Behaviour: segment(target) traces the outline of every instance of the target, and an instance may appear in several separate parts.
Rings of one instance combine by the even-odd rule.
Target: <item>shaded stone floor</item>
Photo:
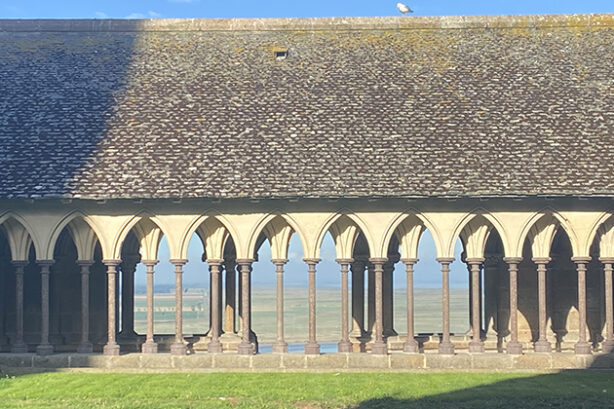
[[[388,371],[393,372],[433,370],[546,371],[553,371],[567,369],[614,369],[614,354],[576,355],[570,352],[543,354],[530,352],[515,356],[495,352],[479,354],[459,353],[451,357],[428,352],[423,354],[392,353],[384,356],[359,353],[310,355],[294,354],[262,354],[251,356],[242,356],[235,353],[212,354],[198,353],[186,356],[172,356],[168,354],[140,354],[134,353],[117,356],[105,356],[98,354],[59,354],[43,357],[32,354],[0,354],[0,369],[5,370],[35,371],[78,370],[109,372],[128,372],[132,371],[145,372],[249,371],[302,372],[335,372],[340,371],[355,372]]]

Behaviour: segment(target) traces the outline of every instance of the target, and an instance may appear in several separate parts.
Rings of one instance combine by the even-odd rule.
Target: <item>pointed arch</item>
[[[14,212],[5,212],[0,218],[0,224],[5,230],[11,251],[11,256],[14,261],[27,261],[31,245],[34,246],[35,256],[38,259],[44,255],[39,238],[33,234],[33,230],[26,220],[18,214]]]
[[[496,215],[481,207],[472,209],[456,226],[454,234],[448,244],[448,248],[449,252],[453,253],[457,237],[460,238],[468,258],[480,258],[484,257],[485,246],[489,236],[493,229],[497,232],[502,243],[505,255],[511,257],[513,251],[508,232],[501,221]]]
[[[271,249],[271,255],[273,260],[288,260],[288,250],[291,236],[295,232],[292,228],[281,216],[277,216],[264,226],[263,233],[269,242]],[[255,247],[254,253],[258,250]]]
[[[314,253],[316,257],[319,257],[319,253],[325,236],[333,224],[343,217],[347,217],[363,234],[367,242],[370,255],[377,254],[375,251],[375,242],[372,233],[367,224],[364,220],[351,210],[345,208],[339,210],[331,215],[325,222],[320,229],[316,240],[314,244]]]
[[[595,234],[599,241],[599,253],[600,257],[605,258],[614,258],[614,217],[610,214],[607,218],[600,223],[597,231]]]
[[[360,229],[351,219],[344,215],[340,217],[331,225],[329,230],[335,243],[336,251],[336,255],[338,259],[343,259],[347,260],[352,258],[355,244],[360,231]]]
[[[530,229],[527,238],[531,244],[532,258],[546,258],[550,257],[551,249],[554,238],[559,226],[558,220],[548,213],[534,223]]]
[[[382,242],[383,248],[381,249],[382,253],[380,254],[386,254],[382,251],[387,251],[391,238],[396,232],[399,226],[407,220],[415,222],[414,218],[426,228],[424,229],[428,229],[433,237],[433,239],[436,249],[438,255],[442,254],[443,249],[441,241],[441,233],[435,224],[426,215],[415,209],[408,209],[408,211],[400,213],[391,221],[387,228]],[[406,243],[409,246],[405,253],[414,253],[411,249],[412,244]],[[416,255],[417,253],[417,248],[419,240],[422,236],[422,232],[421,232],[415,244],[416,248]],[[401,242],[401,238],[397,236],[400,242]],[[405,257],[402,251],[402,257]]]
[[[112,250],[113,259],[120,259],[122,246],[129,232],[144,220],[149,220],[152,224],[147,226],[142,229],[138,228],[134,231],[141,245],[141,251],[145,250],[146,254],[142,254],[142,259],[146,261],[146,257],[154,257],[152,260],[156,258],[159,243],[161,239],[160,232],[169,242],[169,247],[173,248],[173,243],[170,242],[171,238],[166,232],[163,223],[148,210],[143,210],[131,217],[122,225],[113,241]],[[138,236],[140,232],[141,237]]]
[[[195,232],[198,236],[208,259],[213,259],[210,254],[218,253],[220,259],[223,258],[223,247],[230,236],[236,248],[237,245],[238,235],[234,227],[221,213],[214,209],[207,211],[196,217],[187,225],[182,236],[179,247],[179,254],[182,259],[187,259],[188,247],[190,241]],[[218,241],[213,240],[209,245],[212,250],[207,249],[207,236],[210,234],[217,234],[216,239]],[[221,226],[227,233],[227,235],[220,231]],[[210,227],[203,227],[206,223],[210,223]],[[217,248],[221,245],[221,251]]]
[[[303,254],[308,254],[308,246],[306,236],[301,227],[290,215],[279,210],[277,210],[267,214],[259,220],[251,231],[248,243],[248,248],[249,254],[254,254],[257,250],[256,245],[260,234],[265,233],[265,229],[271,222],[277,218],[281,218],[299,237],[303,251]],[[273,252],[273,245],[269,238],[272,252]],[[288,244],[292,235],[291,233],[288,239]],[[286,252],[287,254],[287,247]]]
[[[556,210],[551,207],[546,207],[534,213],[527,221],[519,238],[519,242],[517,243],[518,249],[522,249],[525,241],[529,236],[533,227],[544,217],[551,217],[557,221],[560,228],[561,226],[569,238],[571,245],[573,254],[577,255],[579,248],[579,241],[577,235],[570,222]],[[556,234],[555,230],[554,234]]]
[[[423,233],[426,229],[424,224],[416,215],[409,215],[402,220],[402,222],[396,228],[393,236],[397,236],[400,246],[401,259],[417,259],[418,245]],[[392,238],[388,241],[392,242]]]
[[[52,259],[57,241],[64,228],[68,228],[72,238],[77,248],[79,260],[93,260],[93,255],[97,241],[100,241],[102,245],[108,238],[102,234],[103,229],[100,229],[96,222],[80,210],[73,210],[64,216],[53,228],[46,244],[45,254],[48,259]]]
[[[609,211],[603,212],[599,218],[595,222],[592,227],[589,235],[587,238],[587,243],[584,245],[589,249],[588,252],[590,252],[590,247],[593,243],[597,237],[599,237],[602,226],[606,225],[606,227],[614,224],[614,217],[613,215],[614,209],[610,209]],[[614,254],[614,252],[608,251],[609,253]],[[610,228],[606,229],[610,231]],[[601,257],[606,257],[605,255]]]

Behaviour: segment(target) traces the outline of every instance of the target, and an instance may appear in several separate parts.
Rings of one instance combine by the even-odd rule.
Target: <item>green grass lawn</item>
[[[195,374],[111,374],[51,373],[6,377],[0,380],[0,407],[5,408],[171,408],[352,408],[360,409],[373,408],[520,408],[524,409],[543,408],[614,408],[614,373],[567,372],[554,374],[487,373],[307,374],[257,374],[235,373]]]

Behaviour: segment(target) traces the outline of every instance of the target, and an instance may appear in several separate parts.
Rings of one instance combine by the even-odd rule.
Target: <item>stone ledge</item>
[[[43,357],[32,354],[0,354],[0,368],[18,371],[37,371],[41,372],[53,370],[115,372],[201,372],[228,371],[251,372],[345,372],[376,371],[397,372],[431,370],[472,371],[552,371],[578,369],[614,370],[614,354],[599,354],[584,356],[577,356],[572,353],[555,353],[549,354],[527,353],[515,356],[502,353],[488,352],[480,354],[459,353],[447,356],[435,353],[417,354],[392,353],[388,355],[374,355],[367,353],[340,353],[316,355],[290,354],[262,354],[251,356],[243,356],[230,353],[226,354],[197,354],[186,356],[172,356],[166,353],[154,354],[128,354],[117,356],[107,356],[96,354],[59,354]]]

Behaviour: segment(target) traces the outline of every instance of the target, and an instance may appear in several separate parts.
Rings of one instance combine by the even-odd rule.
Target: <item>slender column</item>
[[[398,260],[398,256],[395,261],[389,254],[388,261],[383,266],[383,285],[382,289],[383,315],[383,334],[385,338],[396,336],[399,334],[394,329],[394,287],[393,283],[394,265]]]
[[[146,288],[147,310],[147,317],[146,315],[147,325],[146,340],[142,347],[142,353],[158,353],[158,346],[154,339],[154,267],[158,262],[158,260],[147,260],[142,262],[146,267]]]
[[[183,267],[187,262],[187,260],[178,259],[170,260],[170,262],[175,266],[175,339],[170,348],[171,355],[187,355],[187,347],[183,337],[182,314],[183,305],[182,298],[183,293],[182,284]]]
[[[375,323],[375,276],[374,267],[372,263],[367,263],[367,285],[368,283],[367,292],[367,324],[366,331],[373,339],[373,334]]]
[[[484,352],[484,345],[481,339],[480,330],[480,271],[485,260],[484,258],[470,258],[465,261],[469,264],[471,271],[471,317],[472,339],[469,343],[469,352],[478,353]]]
[[[305,354],[320,354],[320,346],[317,342],[316,337],[316,264],[321,260],[316,258],[305,258],[304,260],[308,266],[309,288],[309,337],[304,350]]]
[[[41,340],[39,345],[37,346],[36,351],[38,355],[48,355],[53,353],[53,347],[49,342],[49,291],[50,293],[49,284],[50,266],[55,262],[52,260],[42,260],[37,262],[41,269]]]
[[[241,333],[242,339],[238,347],[238,354],[243,355],[249,355],[254,354],[254,347],[250,341],[251,321],[251,308],[249,295],[250,293],[250,280],[251,267],[253,260],[251,259],[242,259],[237,261],[240,268],[241,277],[240,282],[241,290]]]
[[[276,283],[277,299],[276,308],[277,330],[277,337],[276,341],[273,345],[273,353],[284,353],[288,352],[288,346],[284,338],[284,297],[283,278],[284,266],[288,260],[284,259],[274,259],[272,261],[276,268]]]
[[[27,346],[24,341],[24,306],[23,302],[24,292],[24,269],[28,262],[29,261],[12,261],[13,265],[15,266],[16,286],[16,337],[11,349],[11,352],[16,353],[23,353],[27,352]]]
[[[552,260],[548,257],[544,258],[533,258],[532,260],[537,264],[538,280],[538,302],[539,324],[539,336],[537,341],[535,342],[534,347],[535,352],[546,353],[552,352],[552,348],[550,343],[547,339],[546,333],[547,329],[546,277],[546,265]]]
[[[107,311],[108,315],[107,343],[102,350],[105,355],[119,355],[120,351],[120,347],[116,341],[116,283],[117,267],[121,260],[103,260],[103,262],[107,267]]]
[[[374,275],[374,293],[375,325],[375,333],[373,345],[371,350],[373,354],[387,354],[387,346],[383,338],[383,299],[382,295],[383,279],[383,265],[387,262],[387,258],[371,258],[370,261],[373,265]]]
[[[88,260],[77,261],[77,263],[81,268],[81,341],[77,349],[77,353],[93,353],[93,347],[89,339],[89,282],[90,268],[93,262]]]
[[[517,301],[518,299],[517,284],[518,264],[523,260],[519,257],[505,257],[504,260],[508,265],[509,275],[509,287],[510,309],[509,313],[510,339],[506,345],[506,352],[509,354],[522,354],[522,345],[518,340],[518,314]]]
[[[414,266],[418,259],[410,258],[401,260],[406,266],[406,280],[407,284],[406,294],[407,298],[406,302],[407,306],[407,339],[404,344],[403,351],[409,353],[419,353],[419,345],[414,336],[415,335],[414,312],[414,293],[413,278]]]
[[[123,258],[120,266],[121,272],[122,289],[121,294],[122,305],[121,312],[121,328],[120,335],[123,337],[136,337],[137,335],[134,329],[134,281],[136,266],[140,259],[139,255],[131,254]]]
[[[352,280],[352,328],[351,337],[359,338],[365,335],[364,322],[364,278],[365,264],[364,260],[357,259],[351,264]]]
[[[352,345],[349,338],[349,322],[348,315],[349,317],[348,304],[349,300],[348,279],[348,275],[349,265],[354,261],[351,259],[337,259],[337,261],[341,267],[341,339],[338,345],[338,352],[343,353],[352,352]]]
[[[207,260],[210,269],[211,277],[211,299],[212,311],[211,315],[212,319],[211,324],[211,339],[208,348],[208,353],[219,353],[223,352],[222,344],[219,339],[221,322],[220,311],[220,300],[221,296],[220,285],[220,267],[223,260]]]
[[[605,302],[606,322],[606,335],[602,347],[603,351],[609,353],[614,351],[614,313],[613,290],[613,270],[614,258],[607,258],[603,257],[599,259],[604,265]]]
[[[442,279],[442,309],[443,313],[442,328],[442,337],[438,347],[438,352],[441,354],[454,354],[455,349],[454,346],[450,340],[450,320],[449,297],[450,299],[449,290],[449,275],[450,269],[449,265],[455,260],[452,258],[438,258],[437,261],[441,263]]]
[[[225,280],[225,320],[224,331],[227,333],[236,333],[235,313],[236,299],[236,261],[233,259],[224,260]]]
[[[572,257],[572,261],[576,263],[578,279],[578,293],[579,337],[578,342],[575,344],[574,349],[576,354],[591,354],[591,344],[587,341],[586,328],[586,275],[587,265],[591,259],[590,257]]]

